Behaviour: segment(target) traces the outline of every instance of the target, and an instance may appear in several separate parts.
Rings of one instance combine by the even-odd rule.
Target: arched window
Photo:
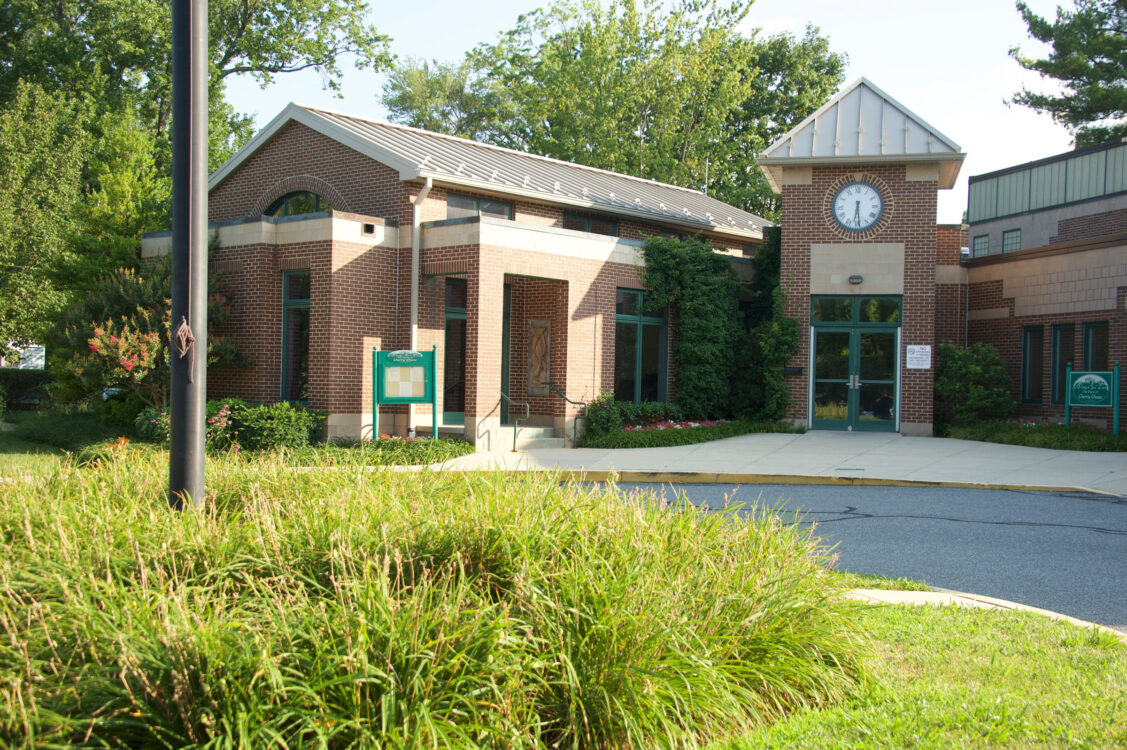
[[[296,191],[284,195],[269,206],[263,214],[267,216],[276,217],[292,216],[318,212],[332,211],[332,206],[328,200],[314,193],[307,191]]]

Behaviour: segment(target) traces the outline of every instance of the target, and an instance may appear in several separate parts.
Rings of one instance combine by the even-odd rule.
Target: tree
[[[1071,131],[1078,148],[1127,136],[1127,0],[1076,0],[1075,9],[1068,12],[1058,7],[1056,20],[1051,22],[1031,11],[1026,2],[1018,2],[1017,7],[1032,37],[1053,47],[1047,58],[1027,57],[1016,47],[1009,51],[1022,67],[1060,82],[1065,90],[1059,94],[1036,93],[1024,88],[1016,94],[1013,101],[1039,112],[1046,112]]]
[[[53,267],[64,256],[71,225],[71,210],[79,194],[79,173],[87,144],[79,109],[64,97],[46,93],[38,85],[18,84],[0,114],[0,351],[11,342],[27,343],[35,339],[46,316],[60,305],[61,296],[51,277]]]
[[[171,266],[166,258],[155,261],[141,272],[123,269],[98,279],[88,294],[81,297],[64,312],[47,343],[50,368],[56,376],[54,395],[64,401],[72,401],[99,394],[107,387],[120,388],[134,395],[144,404],[158,408],[166,406],[169,386],[169,349]],[[246,363],[238,352],[237,342],[217,336],[214,332],[229,316],[229,305],[220,277],[212,273],[208,279],[208,324],[207,353],[209,365],[240,366]]]
[[[670,10],[658,0],[615,0],[605,8],[593,0],[562,1],[524,16],[494,44],[479,45],[459,67],[410,63],[398,69],[384,89],[384,101],[394,120],[484,140],[547,156],[708,191],[717,198],[770,217],[777,214],[776,202],[753,159],[762,148],[815,108],[840,84],[844,62],[811,27],[800,42],[789,35],[744,37],[732,30],[747,15],[747,1],[723,9],[714,2],[685,3]]]

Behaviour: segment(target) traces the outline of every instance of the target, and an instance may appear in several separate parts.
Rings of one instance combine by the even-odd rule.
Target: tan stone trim
[[[967,312],[967,319],[973,321],[982,320],[1007,319],[1011,317],[1011,311],[1007,306],[1002,308],[995,308],[980,310],[971,310]]]
[[[939,163],[915,163],[909,162],[906,166],[906,181],[910,182],[917,181],[939,181]]]
[[[863,294],[889,294],[902,295],[904,290],[905,252],[903,243],[836,244],[816,243],[810,247],[810,294],[850,295]],[[849,284],[849,276],[860,275],[864,280],[859,284]]]
[[[800,166],[798,167],[783,167],[781,185],[810,185],[812,182],[812,166]]]
[[[967,269],[961,266],[941,265],[935,267],[935,284],[965,284],[967,281]]]

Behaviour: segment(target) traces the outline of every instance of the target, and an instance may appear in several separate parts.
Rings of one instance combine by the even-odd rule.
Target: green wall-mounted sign
[[[1112,371],[1073,371],[1071,363],[1066,365],[1066,377],[1067,389],[1065,407],[1065,425],[1071,425],[1071,408],[1075,406],[1112,408],[1112,434],[1119,434],[1120,410],[1120,364],[1116,361]]]
[[[372,353],[373,393],[373,439],[378,438],[380,404],[398,405],[428,403],[432,404],[432,438],[437,440],[436,346],[430,352],[406,350],[382,351],[374,348]]]

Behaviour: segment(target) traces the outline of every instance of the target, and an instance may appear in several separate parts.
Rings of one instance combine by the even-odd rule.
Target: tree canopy
[[[756,32],[746,36],[734,31],[748,14],[748,1],[723,8],[714,1],[684,3],[669,9],[658,0],[613,0],[605,7],[594,0],[563,0],[523,16],[494,43],[479,45],[458,65],[409,60],[395,69],[384,89],[384,103],[397,121],[553,157],[707,191],[718,198],[769,217],[777,216],[777,204],[754,162],[755,154],[821,103],[840,85],[845,62],[811,26],[801,40],[786,34],[765,37]]]
[[[18,204],[25,209],[15,227],[5,226],[14,214],[0,213],[0,251],[5,265],[4,289],[38,290],[31,305],[26,292],[4,294],[6,301],[19,300],[20,315],[0,313],[0,328],[19,327],[18,338],[36,337],[67,298],[89,290],[102,274],[138,263],[140,233],[167,227],[171,168],[171,0],[5,0],[0,3],[0,107],[4,120],[2,188],[20,200],[4,200],[1,213]],[[209,0],[209,169],[214,170],[251,137],[252,121],[226,99],[225,82],[233,76],[248,75],[265,85],[278,75],[310,68],[319,71],[326,88],[337,89],[342,58],[352,57],[358,67],[384,68],[392,62],[387,39],[366,21],[369,10],[366,0]],[[15,236],[31,237],[33,230],[46,239],[35,243]],[[33,154],[43,157],[31,167]]]
[[[1060,94],[1034,92],[1024,88],[1014,96],[1014,102],[1049,114],[1072,132],[1077,148],[1127,136],[1127,0],[1077,0],[1072,11],[1058,8],[1056,20],[1050,21],[1034,13],[1025,2],[1018,2],[1017,7],[1032,37],[1051,46],[1048,57],[1040,58],[1023,55],[1019,47],[1009,52],[1023,68],[1060,82],[1064,89]]]

